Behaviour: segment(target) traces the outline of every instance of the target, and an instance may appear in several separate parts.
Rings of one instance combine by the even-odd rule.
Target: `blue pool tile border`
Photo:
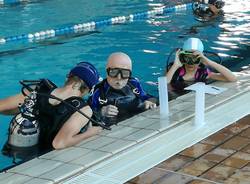
[[[43,30],[38,32],[19,35],[0,38],[0,44],[6,44],[12,42],[22,41],[26,41],[30,42],[43,40],[52,38],[54,37],[66,35],[74,33],[78,33],[86,31],[92,31],[98,28],[116,24],[120,24],[132,22],[137,20],[141,20],[156,16],[157,15],[164,15],[164,14],[176,12],[192,8],[192,3],[188,3],[186,4],[178,5],[170,7],[164,7],[153,10],[131,14],[127,16],[120,16],[109,18],[104,20],[87,22],[88,23],[81,23],[69,26],[59,28]],[[18,1],[20,2],[25,0],[6,0],[9,1]],[[7,1],[5,0],[0,0],[0,5],[2,1]]]

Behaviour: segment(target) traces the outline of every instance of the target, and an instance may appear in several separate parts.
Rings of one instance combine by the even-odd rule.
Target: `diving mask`
[[[179,58],[181,63],[184,64],[192,65],[199,64],[200,62],[200,58],[199,58],[192,53],[194,52],[186,51],[181,51],[179,54]]]

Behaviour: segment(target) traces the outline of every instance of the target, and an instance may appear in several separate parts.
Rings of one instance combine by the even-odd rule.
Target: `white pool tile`
[[[63,164],[61,162],[49,160],[43,159],[38,159],[40,160],[39,164],[37,161],[34,165],[30,165],[27,169],[27,167],[23,168],[22,165],[20,168],[19,166],[12,169],[11,170],[10,172],[14,172],[17,173],[34,177],[37,177],[47,172],[49,172]]]
[[[14,174],[10,175],[9,173],[6,173],[7,177],[4,178],[0,177],[1,181],[0,179],[0,184],[15,184],[26,183],[28,180],[33,179],[31,177],[23,175],[18,174]]]
[[[184,95],[177,97],[176,100],[179,100],[189,102],[194,102],[195,100],[195,93],[191,91],[191,92],[188,93]]]
[[[15,174],[11,173],[2,172],[1,174],[0,172],[0,182],[3,181],[13,175]]]
[[[81,147],[95,150],[106,145],[108,145],[116,140],[116,139],[109,137],[101,136],[98,138],[83,144],[79,145]]]
[[[147,117],[151,115],[153,115],[159,113],[159,105],[158,107],[151,109],[150,109],[139,114],[139,116],[144,116],[145,117],[146,116]]]
[[[134,141],[118,140],[114,142],[101,148],[98,149],[101,151],[108,152],[114,154],[123,150],[124,150],[129,147],[137,143]]]
[[[38,177],[50,180],[54,180],[52,181],[57,182],[61,180],[77,173],[82,170],[83,170],[83,166],[81,166],[73,164],[63,164],[59,166],[60,167],[55,168],[52,170],[48,172],[43,174],[40,176]]]
[[[70,163],[80,165],[86,167],[88,167],[106,158],[111,156],[112,155],[111,153],[95,150],[93,150],[93,151],[87,154],[82,156],[77,159],[71,161]]]
[[[147,127],[151,126],[153,124],[157,121],[159,120],[155,119],[151,119],[144,117],[143,116],[143,120],[141,120],[135,121],[138,119],[134,119],[134,120],[132,123],[131,121],[129,125],[128,123],[128,126],[141,129],[147,129]]]
[[[17,166],[18,167],[14,167],[8,170],[8,172],[19,172],[30,168],[36,165],[38,165],[42,163],[43,163],[43,161],[45,160],[36,158],[34,159],[33,159],[22,164]]]
[[[89,138],[82,141],[73,147],[79,147],[77,146],[88,142],[96,139],[100,137],[100,136],[98,133],[97,135],[90,137]]]
[[[170,121],[174,121],[178,122],[183,121],[187,119],[192,118],[194,116],[194,112],[190,111],[181,111],[176,113],[174,112],[173,111],[170,117],[169,116]]]
[[[193,102],[187,101],[183,101],[183,102],[173,106],[170,106],[169,109],[170,112],[174,112],[175,110],[175,112],[182,111],[189,111],[193,112],[194,110],[193,111],[194,107],[194,100]]]
[[[179,122],[177,121],[173,121],[175,120],[170,121],[168,117],[163,117],[165,118],[160,119],[152,124],[151,126],[147,127],[147,129],[157,130],[160,131],[160,132],[165,130],[177,124]]]
[[[64,162],[68,162],[72,160],[76,159],[81,156],[84,155],[85,155],[92,151],[93,150],[77,147],[72,147],[65,149],[59,154],[54,157],[51,158],[52,160]]]
[[[113,130],[108,134],[106,136],[114,138],[118,139],[116,138],[122,138],[127,136],[131,134],[140,130],[141,129],[130,127],[122,127],[124,128],[119,128],[115,130]]]
[[[55,182],[48,180],[37,178],[33,178],[30,180],[25,182],[25,184],[52,184]]]
[[[129,140],[133,141],[140,142],[146,139],[151,137],[156,134],[160,132],[156,131],[157,130],[151,130],[144,129],[140,130],[124,138],[125,140]]]
[[[143,121],[145,121],[146,118],[142,116],[138,115],[139,116],[134,116],[131,118],[125,120],[119,123],[119,125],[125,126],[129,126],[133,127],[134,124],[139,122],[139,123]]]

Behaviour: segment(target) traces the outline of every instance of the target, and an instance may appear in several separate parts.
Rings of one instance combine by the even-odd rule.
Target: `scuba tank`
[[[19,81],[23,85],[22,92],[25,97],[24,103],[19,106],[20,113],[13,117],[10,123],[9,130],[8,145],[15,147],[29,147],[34,146],[38,144],[40,131],[39,123],[36,117],[39,113],[38,108],[36,103],[40,96],[45,96],[59,101],[73,109],[74,109],[88,119],[93,122],[105,129],[111,130],[111,127],[106,126],[104,122],[97,122],[93,119],[84,114],[81,110],[77,109],[76,107],[65,101],[52,95],[41,92],[41,88],[50,89],[54,86],[49,86],[47,80],[43,80],[33,81]],[[27,89],[31,94],[26,94],[24,89]],[[36,88],[32,90],[31,86],[36,86]]]
[[[35,117],[36,112],[35,111],[34,107],[36,102],[36,98],[37,96],[36,92],[32,92],[27,96],[26,96],[23,104],[19,106],[20,113],[18,114],[14,117],[13,118],[10,123],[9,130],[8,144],[15,147],[30,147],[36,145],[38,142],[40,130],[39,132],[39,124]]]

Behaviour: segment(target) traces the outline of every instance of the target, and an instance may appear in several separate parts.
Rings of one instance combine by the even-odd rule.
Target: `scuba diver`
[[[205,52],[203,44],[200,39],[196,38],[188,38],[184,43],[182,49],[177,49],[175,56],[175,59],[171,66],[167,66],[167,70],[166,74],[168,82],[172,88],[179,90],[183,90],[187,86],[196,82],[205,82],[209,79],[221,81],[234,82],[237,80],[235,75],[231,71],[225,67],[211,60],[202,53]],[[218,72],[213,72],[212,70],[216,70]]]
[[[12,150],[15,155],[15,149],[19,151],[19,153],[26,148],[39,147],[39,149],[49,151],[52,149],[61,149],[75,145],[83,140],[100,132],[102,128],[107,128],[104,123],[97,122],[91,118],[93,113],[90,107],[84,99],[83,99],[97,83],[99,80],[99,75],[95,67],[91,64],[87,62],[80,62],[73,68],[71,70],[67,76],[67,79],[63,87],[57,87],[54,83],[47,79],[43,79],[36,81],[19,81],[23,86],[22,93],[0,100],[0,113],[7,115],[15,115],[10,124],[8,141],[5,147],[8,150]],[[95,122],[95,124],[100,126],[92,126],[92,122]]]
[[[193,9],[193,13],[196,19],[196,20],[204,22],[209,21],[217,17],[219,16],[217,15],[223,15],[223,11],[222,8],[223,8],[225,4],[224,1],[220,0],[198,0],[198,1],[193,3],[192,7]]]
[[[120,121],[121,121],[147,109],[154,108],[156,107],[156,99],[149,95],[142,89],[141,85],[137,79],[131,77],[132,71],[132,62],[130,58],[127,54],[121,52],[117,52],[110,55],[106,66],[107,78],[97,85],[96,86],[92,95],[89,99],[89,103],[92,109],[100,115],[96,119],[102,119],[106,123],[110,125],[115,124]]]

